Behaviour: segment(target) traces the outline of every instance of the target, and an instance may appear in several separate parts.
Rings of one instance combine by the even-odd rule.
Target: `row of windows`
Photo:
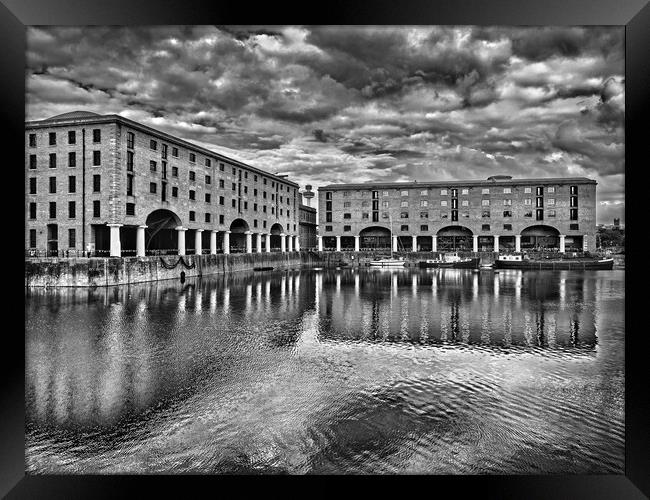
[[[491,231],[491,225],[489,224],[482,224],[481,231]],[[343,232],[351,232],[352,230],[351,225],[343,225]],[[512,224],[503,224],[503,230],[512,231]],[[570,230],[579,230],[579,224],[570,224]],[[409,231],[409,225],[400,225],[400,231]],[[420,231],[429,231],[429,225],[420,225]],[[331,226],[325,226],[325,232],[333,232],[333,227]]]
[[[555,198],[546,198],[546,205],[553,206],[556,202]],[[431,205],[428,200],[420,200],[419,205],[421,207],[427,207]],[[570,198],[571,206],[577,207],[578,198],[573,196]],[[544,198],[536,198],[536,206],[540,207],[544,205]],[[512,199],[503,199],[503,206],[512,206]],[[458,208],[458,200],[452,198],[451,203],[451,208]],[[489,199],[483,199],[481,201],[482,206],[490,206],[491,203]],[[439,205],[445,207],[450,206],[448,200],[441,200]],[[409,207],[409,201],[401,201],[399,206],[404,208]],[[532,205],[532,198],[523,199],[524,205]],[[470,206],[469,200],[461,200],[461,206],[466,207]],[[331,201],[326,201],[326,210],[331,212],[332,208]],[[369,207],[370,205],[369,201],[361,201],[361,207]],[[391,205],[389,201],[382,201],[382,207],[387,208]],[[343,208],[351,208],[351,202],[343,202]]]
[[[69,248],[76,248],[76,229],[70,228],[68,231],[68,244]],[[37,234],[36,229],[29,229],[29,238],[30,242],[29,244],[30,248],[36,248],[37,244]]]
[[[92,177],[93,192],[101,192],[101,174],[94,174]],[[77,187],[77,181],[76,176],[68,176],[68,193],[76,193]],[[31,177],[29,180],[29,194],[33,195],[37,194],[37,178]],[[57,191],[57,177],[49,177],[49,193],[54,195]]]
[[[577,209],[570,209],[570,220],[577,220],[578,216],[578,212]],[[556,210],[550,209],[546,211],[547,217],[556,217]],[[482,210],[482,218],[491,218],[491,211],[487,210]],[[419,217],[423,219],[429,219],[429,212],[419,212]],[[512,217],[512,210],[504,210],[502,213],[504,217]],[[443,212],[439,215],[441,219],[449,219],[449,212]],[[400,218],[410,218],[409,212],[404,211],[400,213]],[[523,213],[523,217],[532,217],[534,211],[530,210]],[[369,219],[369,212],[361,212],[361,219]],[[390,215],[389,212],[382,212],[381,215],[382,219],[389,219]],[[350,213],[343,213],[343,219],[352,219],[352,214]],[[457,211],[452,211],[452,220],[457,220],[458,215]],[[462,212],[461,215],[464,218],[470,218],[469,212]],[[331,214],[327,214],[330,216],[326,218],[326,222],[332,222]],[[538,210],[537,215],[543,215],[543,210]],[[454,219],[454,213],[456,216]]]
[[[96,150],[92,152],[92,166],[101,166],[101,151]],[[68,152],[68,167],[77,167],[77,156],[76,152]],[[48,164],[49,168],[57,168],[57,153],[49,153],[49,162]],[[33,170],[37,168],[37,155],[31,154],[29,157],[29,168]]]
[[[57,219],[57,202],[49,202],[48,211],[50,219]],[[68,218],[76,218],[76,201],[68,201]],[[37,202],[30,202],[29,207],[29,219],[34,220],[37,218]],[[98,219],[101,215],[100,204],[100,200],[93,200],[93,217]]]
[[[547,193],[555,193],[557,189],[553,186],[544,187],[540,186],[535,188],[536,196],[543,196],[545,188]],[[440,196],[446,196],[450,195],[453,198],[458,196],[458,189],[452,188],[454,189],[440,189]],[[570,188],[570,195],[577,195],[578,191],[578,186],[572,185]],[[405,197],[410,196],[410,191],[397,189],[394,191],[399,191],[401,196]],[[429,189],[423,189],[419,191],[420,196],[429,196]],[[503,194],[512,194],[512,188],[510,187],[503,187]],[[463,188],[460,190],[462,195],[469,195],[469,188]],[[481,188],[481,194],[490,194],[490,188]],[[390,190],[384,190],[381,195],[385,197],[390,196]],[[332,200],[332,192],[328,191],[326,194],[326,200]],[[524,187],[524,193],[532,193],[532,187]],[[379,197],[379,191],[372,191],[372,197],[375,198]],[[349,197],[352,191],[343,191],[343,197]],[[361,191],[361,196],[368,196],[371,191]],[[493,188],[492,188],[495,193],[497,188]]]
[[[101,143],[101,129],[93,129],[92,131],[93,143]],[[57,132],[48,132],[48,144],[52,146],[57,144]],[[68,137],[68,144],[76,144],[77,138],[76,131],[68,131],[67,135]],[[29,147],[37,147],[37,133],[29,133]]]

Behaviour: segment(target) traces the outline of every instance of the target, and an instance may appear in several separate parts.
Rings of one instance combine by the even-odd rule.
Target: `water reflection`
[[[623,451],[623,276],[621,272],[525,272],[507,269],[498,273],[464,270],[390,270],[322,269],[233,275],[94,290],[26,290],[26,367],[27,467],[31,472],[231,472],[236,471],[505,473],[551,471],[560,463],[563,471],[621,471]],[[555,462],[550,459],[579,436],[586,445]]]

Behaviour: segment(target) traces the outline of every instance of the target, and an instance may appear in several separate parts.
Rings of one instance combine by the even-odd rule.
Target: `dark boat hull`
[[[500,269],[518,269],[541,270],[609,270],[613,269],[613,260],[600,261],[598,260],[574,260],[570,259],[562,260],[538,260],[516,261],[499,261],[498,258],[495,262],[495,268]]]
[[[419,262],[419,266],[423,268],[443,268],[466,269],[470,268],[472,269],[477,268],[480,260],[479,258],[474,258],[470,260],[465,262],[455,262],[433,263],[428,263],[424,261]]]

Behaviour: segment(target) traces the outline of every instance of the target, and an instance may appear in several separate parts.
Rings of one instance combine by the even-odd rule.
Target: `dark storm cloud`
[[[608,216],[617,210],[623,215],[624,143],[624,42],[622,28],[580,27],[537,28],[515,27],[435,27],[161,26],[153,27],[33,27],[28,29],[27,118],[38,119],[77,109],[120,114],[272,171],[288,173],[302,185],[347,182],[484,178],[497,172],[516,176],[592,176],[599,182],[599,198]]]

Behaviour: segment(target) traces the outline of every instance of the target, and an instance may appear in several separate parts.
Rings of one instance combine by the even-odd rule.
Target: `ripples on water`
[[[158,472],[253,473],[437,473],[445,474],[624,473],[624,275],[622,271],[554,272],[443,270],[340,270],[286,271],[211,277],[184,283],[164,282],[108,289],[26,290],[26,351],[27,469],[29,473],[141,473]]]

